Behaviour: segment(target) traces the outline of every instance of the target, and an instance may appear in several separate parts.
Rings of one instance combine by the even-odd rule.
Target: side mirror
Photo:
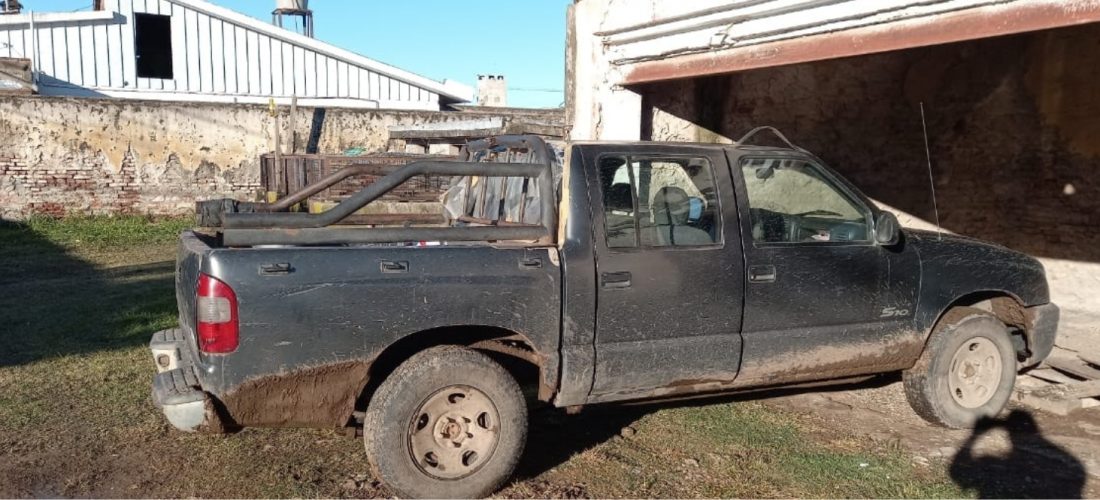
[[[876,243],[882,246],[892,246],[898,243],[900,239],[900,225],[895,215],[890,212],[881,211],[875,220],[874,234]]]

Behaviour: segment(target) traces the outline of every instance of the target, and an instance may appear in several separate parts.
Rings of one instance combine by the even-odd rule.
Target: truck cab
[[[173,424],[184,430],[227,431],[255,425],[361,426],[369,461],[378,476],[398,492],[410,496],[488,495],[512,473],[526,433],[526,406],[506,357],[537,370],[538,398],[559,407],[713,393],[902,372],[910,402],[921,417],[946,426],[965,427],[1005,407],[1018,369],[1036,364],[1050,353],[1057,325],[1058,308],[1050,303],[1043,267],[1029,256],[979,240],[906,229],[822,161],[768,127],[730,144],[572,142],[560,161],[537,137],[509,136],[472,143],[461,162],[409,165],[323,214],[285,213],[263,205],[221,200],[199,204],[200,222],[213,228],[182,235],[177,280],[180,328],[158,333],[151,345],[159,371],[154,380],[154,398]],[[453,175],[448,227],[359,228],[330,226],[413,175],[432,172]],[[763,130],[775,133],[787,147],[753,146],[748,140]],[[440,240],[438,246],[410,246],[421,240]],[[318,193],[331,178],[304,190]]]

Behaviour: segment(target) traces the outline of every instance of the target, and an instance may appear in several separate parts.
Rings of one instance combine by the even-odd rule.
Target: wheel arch
[[[960,307],[967,307],[981,310],[990,313],[1008,328],[1013,345],[1018,357],[1024,360],[1028,355],[1030,347],[1034,343],[1028,328],[1029,323],[1024,302],[1019,296],[1009,291],[992,289],[988,290],[974,291],[961,295],[940,308],[932,321],[928,322],[925,328],[925,346],[936,328],[947,314],[953,309]]]
[[[417,353],[433,347],[448,345],[464,346],[486,353],[502,364],[519,381],[528,380],[533,372],[538,380],[538,399],[548,402],[556,390],[557,371],[554,359],[539,351],[534,342],[524,333],[497,326],[485,325],[452,325],[424,329],[402,337],[383,348],[371,361],[366,382],[355,404],[355,411],[363,411],[380,384],[402,363]]]

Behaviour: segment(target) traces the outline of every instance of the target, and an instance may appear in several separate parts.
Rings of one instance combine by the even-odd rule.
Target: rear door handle
[[[407,273],[409,269],[409,263],[406,261],[382,261],[380,264],[380,269],[382,273]]]
[[[630,272],[609,272],[601,274],[601,283],[603,288],[615,289],[616,288],[627,288],[631,286],[631,280],[632,276]]]
[[[753,283],[768,283],[776,281],[776,268],[772,265],[749,266],[749,281]]]

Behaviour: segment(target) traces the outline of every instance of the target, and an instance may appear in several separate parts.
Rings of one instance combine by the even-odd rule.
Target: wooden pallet
[[[1051,355],[1040,367],[1030,371],[1018,381],[1014,396],[1017,401],[1031,407],[1064,416],[1076,410],[1100,406],[1100,360],[1093,356],[1059,352]]]

